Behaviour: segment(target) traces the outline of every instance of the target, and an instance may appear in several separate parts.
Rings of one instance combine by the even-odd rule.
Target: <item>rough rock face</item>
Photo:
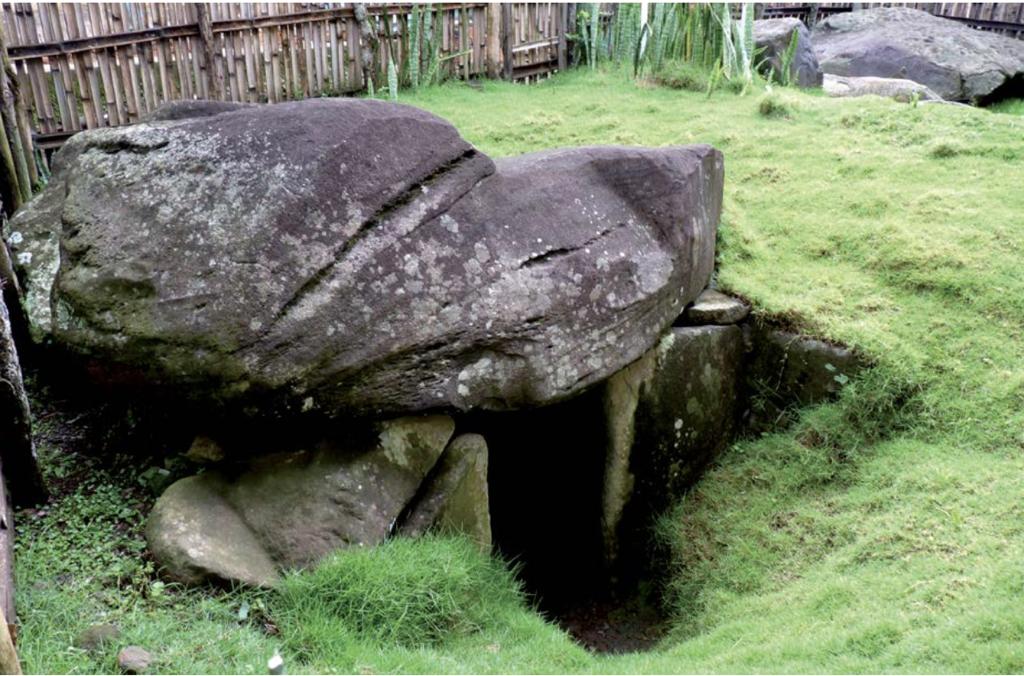
[[[236,581],[259,586],[273,586],[278,581],[277,569],[309,566],[336,549],[380,543],[389,534],[442,453],[454,431],[454,422],[448,416],[430,416],[422,418],[404,418],[379,424],[375,438],[352,437],[342,442],[322,442],[314,450],[264,454],[230,471],[211,471],[176,482],[159,498],[148,520],[145,533],[152,552],[167,577],[190,585],[208,581]]]
[[[816,88],[822,86],[823,74],[811,42],[811,35],[807,28],[799,19],[791,18],[758,20],[754,22],[754,35],[756,48],[764,50],[760,53],[761,64],[760,69],[765,74],[772,69],[775,79],[779,80],[783,65],[782,57],[790,46],[794,30],[798,33],[796,52],[790,67],[790,81],[802,88]]]
[[[817,23],[813,34],[814,48],[825,73],[847,77],[869,76],[912,80],[926,86],[945,100],[984,102],[1010,81],[1024,77],[1024,42],[971,28],[952,20],[933,16],[923,11],[905,8],[879,8],[835,15]]]
[[[856,97],[868,95],[872,95],[890,98],[906,103],[912,102],[915,96],[921,101],[943,101],[940,97],[928,87],[911,80],[902,79],[871,77],[844,77],[827,73],[824,78],[823,90],[831,97]]]
[[[76,353],[101,380],[120,386],[173,390],[196,401],[270,411],[408,412],[439,408],[508,409],[554,402],[599,382],[641,355],[705,285],[712,271],[723,178],[722,154],[707,146],[650,149],[595,147],[542,152],[493,162],[464,142],[450,124],[414,107],[363,100],[311,100],[145,124],[76,134],[60,152],[51,185],[13,221],[10,234],[34,333]]]

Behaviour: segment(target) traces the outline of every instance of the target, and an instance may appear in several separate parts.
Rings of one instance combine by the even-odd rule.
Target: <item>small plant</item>
[[[762,116],[774,119],[792,119],[792,110],[791,105],[777,92],[769,91],[758,100],[758,112]]]
[[[394,102],[398,100],[398,92],[399,88],[398,75],[394,60],[393,59],[389,61],[388,72],[388,90],[389,100]]]
[[[792,73],[792,68],[799,41],[799,30],[794,30],[791,36],[790,42],[786,49],[781,56],[781,67],[779,75],[779,82],[784,86],[788,86],[792,85],[799,75],[799,70],[796,74]]]

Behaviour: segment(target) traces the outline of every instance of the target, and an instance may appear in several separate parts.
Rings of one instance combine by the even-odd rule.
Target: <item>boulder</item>
[[[705,289],[693,304],[686,309],[683,316],[684,322],[689,325],[729,325],[739,323],[747,317],[750,311],[749,305],[739,299],[724,294],[714,289]]]
[[[12,499],[15,504],[30,505],[45,502],[47,494],[38,463],[38,459],[32,435],[32,425],[29,401],[25,392],[18,354],[11,331],[11,322],[5,302],[0,298],[0,465],[3,475],[9,483]]]
[[[824,72],[845,77],[872,77],[908,79],[928,87],[937,95],[946,100],[984,103],[1001,95],[1000,88],[1019,86],[1024,73],[1024,42],[989,32],[980,31],[949,19],[934,16],[920,10],[894,7],[873,9],[834,15],[818,23],[813,33],[814,49]]]
[[[211,471],[176,482],[157,500],[146,527],[146,536],[155,560],[169,578],[189,585],[208,581],[237,582],[258,586],[274,586],[278,580],[278,570],[309,566],[337,549],[377,544],[394,531],[401,513],[414,498],[454,432],[454,422],[446,415],[393,420],[375,425],[370,435],[359,429],[342,440],[323,441],[311,450],[264,453],[231,469]]]
[[[623,532],[646,534],[649,519],[694,482],[707,463],[730,443],[738,425],[744,382],[745,343],[742,328],[735,326],[701,326],[671,329],[651,351],[602,385],[607,440],[602,519],[606,564],[620,565],[619,557],[639,543],[622,541]]]
[[[274,563],[251,530],[225,497],[227,486],[221,477],[212,472],[183,479],[173,484],[159,497],[147,521],[145,532],[150,551],[166,578],[189,586],[208,582],[237,583],[260,587],[274,587],[280,579]]]
[[[464,534],[487,551],[491,546],[491,532],[487,475],[488,467],[488,448],[484,438],[476,434],[467,434],[455,438],[445,450],[411,511],[401,527],[400,534],[417,537],[430,530]]]
[[[910,103],[916,98],[923,101],[943,101],[940,97],[927,86],[905,79],[870,77],[844,77],[827,73],[824,77],[823,89],[831,97],[857,97],[871,95],[889,98],[905,103]]]
[[[555,402],[592,386],[640,356],[706,284],[712,271],[723,180],[723,156],[708,145],[651,149],[596,147],[550,151],[493,161],[462,140],[450,124],[417,108],[369,100],[325,99],[256,107],[79,133],[58,153],[51,183],[11,224],[10,235],[35,337],[55,340],[104,384],[183,397],[210,410],[223,406],[263,414],[407,413],[442,408],[512,409]]]
[[[765,75],[772,70],[776,81],[784,81],[780,75],[783,70],[783,56],[790,47],[794,32],[797,34],[797,44],[790,67],[790,82],[802,88],[817,88],[822,86],[823,74],[811,42],[811,35],[807,28],[799,19],[791,18],[758,20],[754,22],[754,36],[756,49],[761,50],[759,70]]]

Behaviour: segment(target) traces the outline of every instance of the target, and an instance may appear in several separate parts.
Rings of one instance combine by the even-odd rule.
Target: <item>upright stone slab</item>
[[[756,348],[748,370],[749,388],[757,399],[758,409],[752,411],[751,430],[765,433],[789,423],[788,409],[818,404],[835,397],[845,383],[863,368],[862,360],[852,350],[790,332],[769,330],[759,332],[754,341]]]
[[[37,455],[32,435],[32,423],[29,403],[24,387],[17,350],[12,336],[10,320],[6,305],[0,298],[0,465],[8,483],[14,504],[29,505],[45,502],[47,495],[38,463]]]
[[[492,545],[487,474],[488,468],[488,448],[484,438],[476,433],[456,437],[445,450],[402,526],[401,534],[413,537],[418,537],[430,530],[464,534],[486,551]]]
[[[742,397],[745,350],[742,330],[736,326],[699,326],[670,329],[651,352],[613,377],[604,386],[604,411],[608,428],[603,517],[606,562],[616,566],[624,552],[622,532],[638,532],[630,526],[645,525],[650,516],[667,505],[696,479],[706,464],[731,441],[738,424],[738,408]]]

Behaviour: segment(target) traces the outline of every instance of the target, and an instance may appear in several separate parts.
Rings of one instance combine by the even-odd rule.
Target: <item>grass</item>
[[[132,569],[130,547],[94,566],[63,565],[60,552],[73,548],[104,555],[102,540],[66,535],[53,523],[75,524],[82,503],[22,521],[17,590],[22,623],[22,657],[29,672],[110,671],[114,652],[92,657],[68,648],[72,636],[90,624],[114,620],[132,641],[156,653],[165,672],[259,672],[274,649],[281,649],[291,673],[327,671],[412,672],[1024,672],[1024,340],[1024,277],[1021,273],[1024,201],[1024,122],[1009,104],[999,113],[953,106],[911,106],[878,99],[833,99],[786,90],[789,117],[763,117],[758,96],[638,87],[616,72],[571,73],[531,87],[486,82],[481,91],[453,83],[402,99],[450,119],[477,148],[494,156],[584,144],[666,145],[709,142],[725,152],[727,180],[719,249],[719,284],[754,301],[759,318],[779,318],[810,333],[858,347],[877,363],[873,371],[849,384],[839,401],[806,411],[791,431],[738,442],[659,526],[674,555],[670,590],[676,629],[658,652],[614,657],[589,656],[524,606],[500,571],[458,557],[459,545],[440,540],[405,550],[397,565],[409,580],[469,593],[485,578],[483,604],[426,643],[393,640],[376,632],[393,622],[380,618],[363,631],[354,620],[329,630],[301,605],[322,592],[265,597],[205,594],[158,586],[145,569]],[[124,542],[133,540],[135,516],[119,517],[125,500],[96,492],[95,500]],[[392,573],[366,560],[353,590],[367,594]],[[436,578],[439,556],[463,562]],[[294,578],[295,589],[322,586],[315,576]],[[105,478],[130,494],[131,478]],[[105,574],[122,564],[135,574]],[[67,537],[64,549],[43,542]]]

